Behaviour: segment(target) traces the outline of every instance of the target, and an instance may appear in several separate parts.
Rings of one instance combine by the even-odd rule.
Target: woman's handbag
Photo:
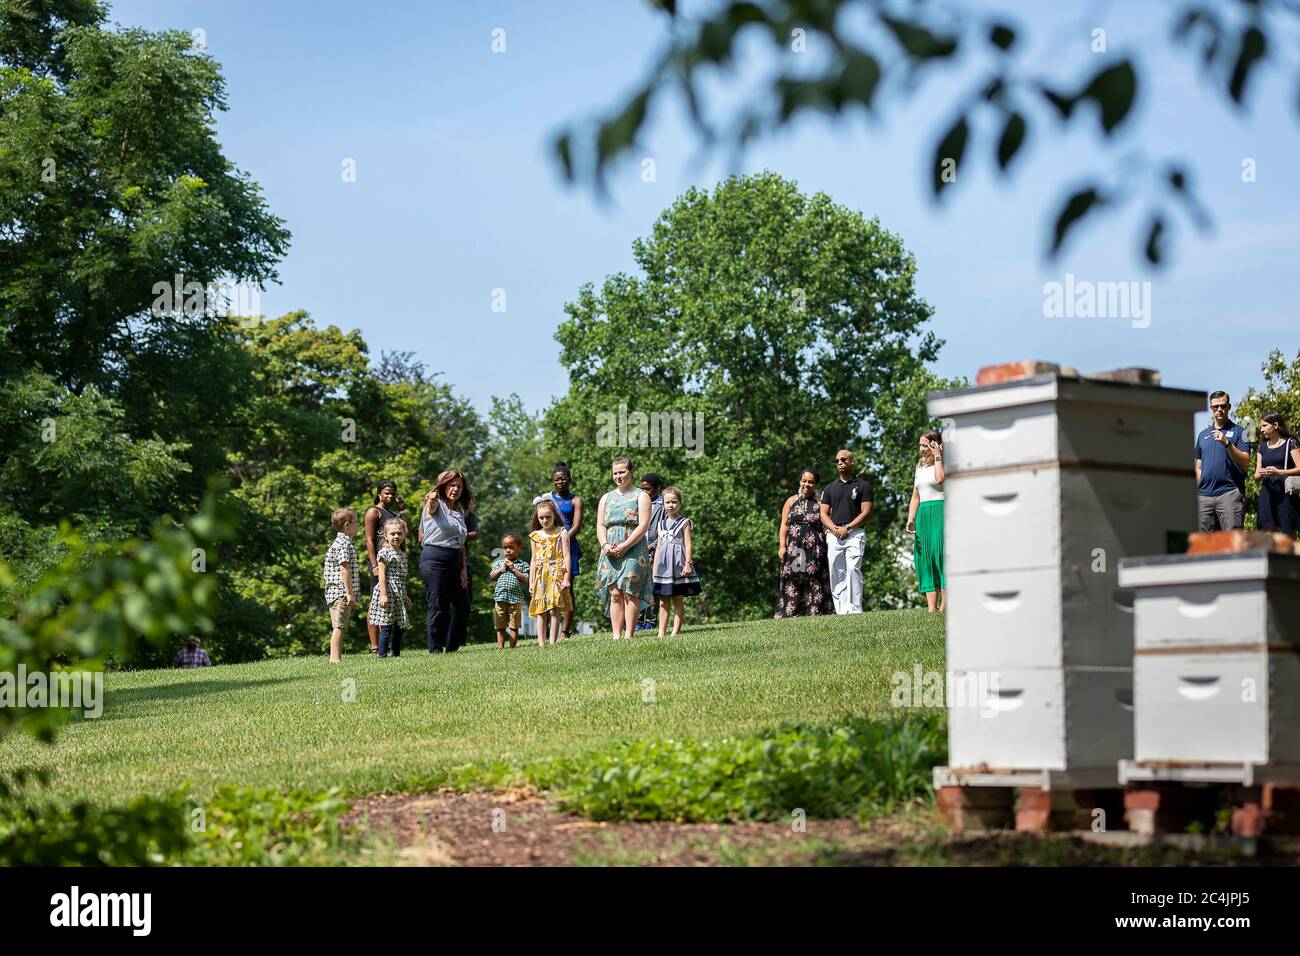
[[[1286,476],[1284,483],[1284,489],[1286,494],[1293,495],[1300,495],[1300,476]],[[1293,463],[1289,455],[1294,439],[1289,439],[1284,454],[1283,465],[1290,468]]]

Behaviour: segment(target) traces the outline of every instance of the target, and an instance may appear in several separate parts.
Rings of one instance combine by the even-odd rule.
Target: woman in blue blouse
[[[473,498],[465,476],[458,470],[446,470],[439,475],[433,489],[425,496],[418,533],[422,547],[419,569],[426,591],[426,630],[429,653],[449,653],[455,651],[465,643],[469,604],[466,548],[467,534],[467,516],[473,507]]]

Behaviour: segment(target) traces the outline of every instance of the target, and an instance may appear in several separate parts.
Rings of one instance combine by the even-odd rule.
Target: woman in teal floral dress
[[[602,597],[611,620],[614,640],[633,637],[638,616],[652,601],[653,576],[645,535],[650,522],[651,506],[649,496],[635,485],[631,461],[624,455],[612,461],[612,477],[616,487],[601,498],[597,510],[597,536],[601,551],[597,569],[597,591]]]

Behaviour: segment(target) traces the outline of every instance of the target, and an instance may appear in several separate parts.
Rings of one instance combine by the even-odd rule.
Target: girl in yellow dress
[[[548,635],[550,644],[554,645],[561,630],[565,612],[572,612],[569,540],[563,532],[563,524],[555,504],[547,497],[535,505],[529,538],[532,544],[532,555],[530,567],[531,596],[529,613],[541,618],[538,633],[538,646],[544,646]]]

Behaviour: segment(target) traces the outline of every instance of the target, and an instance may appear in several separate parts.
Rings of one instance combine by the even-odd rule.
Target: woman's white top
[[[919,501],[923,503],[929,501],[942,501],[944,497],[941,484],[935,481],[935,474],[936,470],[934,465],[928,466],[918,466],[916,470],[915,485],[919,495]]]

